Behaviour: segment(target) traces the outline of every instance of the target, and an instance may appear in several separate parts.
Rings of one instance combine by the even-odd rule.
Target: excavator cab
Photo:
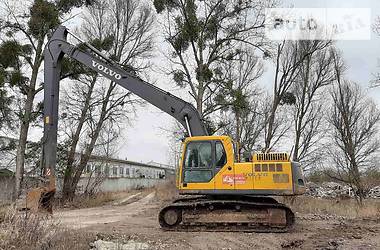
[[[226,136],[195,136],[197,137],[187,137],[183,144],[182,160],[180,166],[177,176],[178,187],[181,194],[199,194],[214,195],[212,194],[237,195],[299,195],[305,193],[305,184],[302,169],[299,163],[290,161],[288,153],[256,153],[249,157],[249,161],[235,162],[234,145],[230,137]]]

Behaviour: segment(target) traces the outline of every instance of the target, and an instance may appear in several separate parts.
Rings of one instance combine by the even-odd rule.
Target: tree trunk
[[[306,94],[309,84],[310,86],[309,77],[310,66],[311,60],[310,56],[309,56],[305,59],[306,61],[306,71],[304,77],[302,88],[302,91],[301,100],[299,104],[297,112],[298,116],[296,116],[295,120],[295,142],[293,156],[293,161],[299,161],[299,150],[301,138],[301,134],[303,130],[303,126],[304,122],[303,120],[309,105],[305,103],[306,99]],[[311,100],[309,100],[309,104],[310,104]],[[311,95],[310,99],[313,97]]]
[[[301,136],[301,129],[303,118],[303,108],[302,106],[302,111],[300,111],[301,115],[300,116],[296,118],[296,123],[295,121],[296,126],[295,131],[295,139],[293,155],[293,161],[299,162],[299,152]]]
[[[16,159],[15,188],[15,192],[12,199],[16,200],[21,193],[21,188],[23,180],[24,171],[25,155],[26,150],[27,140],[31,116],[33,109],[33,104],[36,92],[35,88],[39,69],[41,64],[41,57],[43,44],[43,40],[39,40],[33,65],[31,78],[29,86],[25,86],[26,89],[28,89],[27,95],[24,107],[24,111],[21,118],[19,139],[17,149]]]
[[[25,154],[27,141],[27,137],[29,128],[29,120],[28,116],[30,115],[33,102],[34,101],[28,98],[27,97],[26,103],[24,108],[25,110],[23,120],[21,121],[20,128],[20,132],[18,144],[17,149],[16,160],[15,185],[15,191],[13,199],[15,200],[20,196],[21,192],[21,185],[23,181]]]
[[[197,97],[196,102],[196,108],[200,115],[203,120],[203,90],[202,92],[199,88]]]
[[[293,161],[294,161],[298,162],[299,158],[298,153],[299,155],[299,151],[300,137],[300,131],[296,131],[295,142],[294,146],[293,157],[292,156]]]
[[[82,156],[81,154],[81,159],[79,164],[77,167],[73,176],[71,176],[70,187],[67,188],[67,193],[65,194],[65,198],[67,199],[71,199],[74,197],[76,189],[83,171],[87,165],[88,162],[90,158],[103,125],[105,118],[107,114],[107,106],[109,102],[110,97],[114,88],[115,88],[115,84],[113,83],[112,82],[109,88],[103,101],[102,106],[101,113],[98,121],[97,122],[95,130],[92,132],[91,136],[91,140],[89,144],[86,148],[85,152]]]
[[[73,191],[72,188],[74,169],[74,165],[76,149],[80,138],[80,134],[85,123],[88,110],[89,110],[90,102],[93,91],[97,78],[98,77],[94,77],[89,87],[89,89],[86,95],[85,104],[81,112],[81,116],[80,116],[78,125],[74,134],[72,140],[68,154],[67,164],[64,175],[63,191],[63,200],[66,200],[73,196],[72,195]]]
[[[241,144],[240,133],[240,113],[238,112],[237,111],[235,115],[236,121],[236,136],[237,150],[236,148],[237,152],[236,151],[237,155],[237,159],[235,159],[239,162],[241,158],[241,147],[240,142]]]
[[[278,99],[275,95],[273,102],[270,115],[268,119],[267,132],[265,140],[265,151],[269,151],[271,147],[271,142],[273,138],[273,124],[274,126],[276,112],[278,105],[279,102],[276,100]]]

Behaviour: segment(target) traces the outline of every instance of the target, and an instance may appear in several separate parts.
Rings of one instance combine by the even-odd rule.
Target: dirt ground
[[[97,239],[115,242],[122,244],[130,241],[142,243],[143,245],[135,245],[131,248],[123,249],[139,249],[139,247],[146,249],[272,249],[380,249],[380,219],[362,220],[351,220],[330,216],[310,214],[297,214],[295,229],[287,233],[246,233],[212,232],[167,232],[160,229],[157,219],[157,215],[161,205],[155,197],[154,192],[140,194],[137,200],[135,195],[132,200],[127,198],[120,203],[115,203],[100,207],[93,208],[57,211],[53,217],[64,226],[70,228],[93,233]]]

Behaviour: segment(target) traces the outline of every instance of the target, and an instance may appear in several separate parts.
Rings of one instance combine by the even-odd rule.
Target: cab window
[[[221,142],[217,141],[215,145],[215,153],[216,167],[223,167],[226,163],[226,153],[224,149],[223,144]]]
[[[212,178],[212,149],[211,142],[190,142],[186,147],[184,167],[185,168],[184,175],[184,183],[204,182],[209,182]]]
[[[192,142],[190,143],[189,143],[186,149],[185,169],[186,168],[210,168],[212,165],[211,144],[210,142]]]

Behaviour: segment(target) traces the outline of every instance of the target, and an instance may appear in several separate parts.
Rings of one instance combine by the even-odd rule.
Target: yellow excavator
[[[183,144],[182,160],[176,178],[176,183],[179,193],[188,197],[176,200],[171,204],[165,207],[160,211],[159,220],[161,227],[168,230],[196,230],[229,231],[270,232],[286,232],[294,225],[294,214],[289,208],[268,196],[289,196],[300,195],[305,192],[304,178],[300,164],[295,162],[290,162],[288,153],[256,153],[247,162],[235,162],[234,145],[230,137],[226,136],[195,136],[186,138]]]
[[[67,42],[68,29],[61,25],[51,36],[44,52],[44,128],[42,165],[51,181],[48,186],[30,191],[28,198],[30,207],[51,209],[51,202],[55,192],[55,183],[54,172],[57,154],[57,129],[58,119],[59,85],[62,58],[65,54],[135,94],[170,115],[183,125],[188,135],[183,142],[182,160],[176,176],[176,184],[183,198],[178,199],[161,209],[158,216],[160,226],[165,230],[185,231],[190,230],[233,231],[273,232],[283,232],[289,230],[294,223],[294,213],[287,207],[269,196],[291,196],[303,194],[305,190],[303,174],[299,163],[290,161],[288,153],[255,153],[247,162],[235,162],[234,143],[229,136],[208,135],[202,119],[193,105],[151,84],[144,81],[137,76],[125,70],[115,62],[108,58],[95,48],[74,35],[69,33],[87,48],[76,46]]]

